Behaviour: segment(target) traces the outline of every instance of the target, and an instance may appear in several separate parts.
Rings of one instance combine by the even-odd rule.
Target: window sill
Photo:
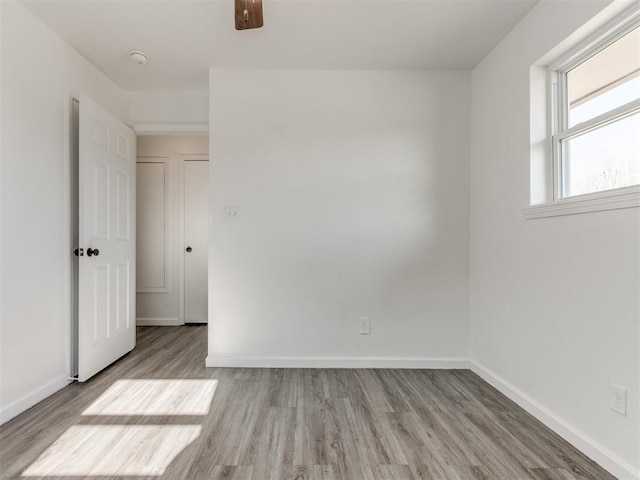
[[[524,208],[523,212],[525,219],[533,219],[578,214],[627,208],[640,207],[640,186],[635,186],[613,191],[601,192],[562,199],[552,203],[534,205]]]

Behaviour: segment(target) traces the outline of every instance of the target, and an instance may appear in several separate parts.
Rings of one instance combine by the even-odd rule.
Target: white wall
[[[125,121],[127,110],[124,92],[60,39],[20,4],[13,2],[1,2],[1,114],[3,119],[1,135],[1,189],[2,221],[1,256],[2,297],[0,331],[0,422],[8,419],[65,385],[69,374],[70,352],[70,256],[69,129],[72,94],[84,93]]]
[[[468,356],[468,187],[470,72],[368,71],[212,70],[210,76],[211,161],[210,298],[209,364],[308,365],[301,357],[325,357],[371,358],[358,365],[391,365],[390,358],[417,359],[412,365],[436,365],[424,359]],[[358,318],[371,317],[371,335],[359,336]],[[240,219],[226,220],[224,206],[240,206]],[[344,358],[336,363],[355,364]]]
[[[162,199],[163,203],[157,206],[161,209],[166,206],[162,213],[165,217],[166,260],[157,262],[157,266],[163,266],[168,291],[159,293],[137,293],[136,304],[136,314],[138,325],[175,325],[184,323],[181,294],[184,247],[181,225],[183,225],[183,202],[184,194],[182,164],[185,159],[206,158],[209,150],[208,136],[179,136],[164,135],[160,136],[139,136],[137,142],[137,152],[138,162],[165,160],[165,181],[167,187]],[[140,240],[145,237],[139,231],[137,249],[148,249],[149,245],[140,244]],[[140,192],[138,192],[138,205],[140,205]],[[166,202],[164,196],[167,195]]]
[[[471,160],[471,355],[476,369],[490,379],[498,376],[546,416],[562,420],[561,430],[593,457],[623,478],[631,478],[633,468],[640,468],[639,369],[639,321],[640,209],[628,209],[525,221],[522,210],[529,203],[530,113],[530,66],[605,6],[606,2],[566,2],[542,2],[473,70]],[[624,418],[611,410],[610,382],[628,388],[628,415]]]
[[[208,92],[187,91],[185,92],[130,92],[126,94],[129,107],[129,116],[133,126],[152,124],[157,125],[204,125],[208,124],[209,105]]]

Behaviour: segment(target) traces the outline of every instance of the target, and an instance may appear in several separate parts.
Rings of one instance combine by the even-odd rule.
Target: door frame
[[[69,361],[68,368],[68,382],[76,381],[78,373],[78,273],[79,263],[78,258],[73,253],[74,249],[78,248],[79,222],[78,212],[79,176],[79,116],[80,94],[67,89],[64,93],[64,157],[65,161],[64,188],[66,193],[65,204],[65,241],[66,249],[64,253],[67,259],[65,270],[63,274],[66,278],[66,297],[68,301],[65,309],[65,313],[69,319],[68,328],[65,334],[68,343],[66,347]]]
[[[179,196],[180,200],[179,211],[179,240],[181,247],[181,254],[179,258],[179,318],[182,324],[185,325],[185,247],[186,249],[185,239],[185,162],[190,161],[204,161],[211,162],[210,158],[210,154],[179,154]],[[210,236],[207,228],[207,238]],[[210,270],[207,264],[207,272]],[[212,164],[209,163],[209,170]]]

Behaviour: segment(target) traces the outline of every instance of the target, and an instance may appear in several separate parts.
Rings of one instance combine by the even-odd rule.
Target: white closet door
[[[136,160],[134,132],[87,98],[80,98],[79,147],[79,248],[79,281],[78,380],[83,382],[134,348],[135,344],[135,185]]]
[[[184,323],[208,323],[208,241],[208,217],[209,161],[184,160],[184,228],[185,232],[184,263]]]

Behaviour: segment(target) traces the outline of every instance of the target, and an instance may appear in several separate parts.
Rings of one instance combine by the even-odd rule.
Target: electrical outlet
[[[611,409],[620,414],[626,416],[627,390],[623,387],[616,385],[611,384]]]
[[[366,335],[370,334],[370,318],[368,317],[361,317],[359,320],[360,330],[360,334],[362,335]]]
[[[236,206],[226,206],[225,209],[225,214],[227,219],[236,219],[238,218],[240,213],[239,210],[240,207]]]

